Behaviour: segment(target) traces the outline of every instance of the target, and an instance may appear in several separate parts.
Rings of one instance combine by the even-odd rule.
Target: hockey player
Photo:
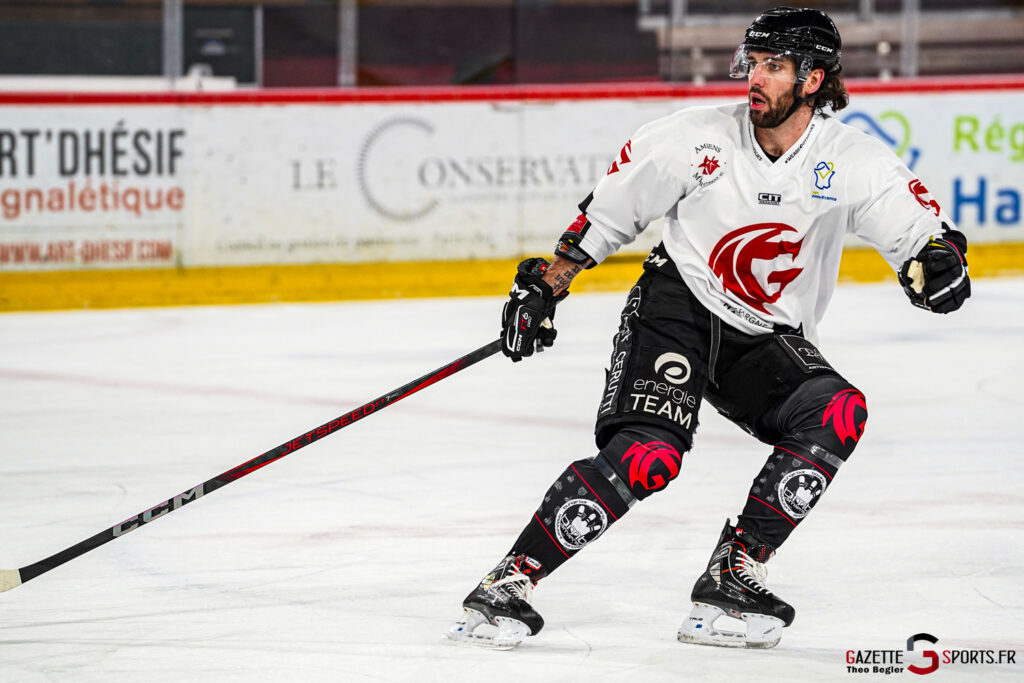
[[[727,520],[706,568],[692,589],[693,608],[677,634],[683,642],[742,647],[773,647],[794,618],[794,608],[766,588],[765,564],[819,501],[860,440],[867,416],[866,399],[816,348],[816,327],[834,291],[844,235],[852,232],[883,254],[913,304],[940,314],[957,310],[970,295],[965,238],[921,183],[885,144],[826,115],[849,102],[841,77],[839,33],[830,18],[818,10],[782,7],[766,11],[751,24],[733,59],[730,76],[748,79],[748,100],[742,104],[688,108],[641,127],[624,147],[557,245],[553,264],[536,258],[521,262],[502,316],[504,353],[515,362],[554,343],[555,333],[549,322],[574,277],[633,240],[652,220],[666,216],[662,242],[653,249],[622,311],[596,422],[597,455],[571,463],[555,481],[509,552],[463,601],[465,617],[446,633],[452,640],[498,648],[514,647],[545,623],[530,602],[535,584],[600,536],[639,501],[664,488],[679,472],[682,456],[691,447],[702,400],[773,449],[753,481],[735,525]],[[715,622],[726,615],[746,623],[727,630]]]

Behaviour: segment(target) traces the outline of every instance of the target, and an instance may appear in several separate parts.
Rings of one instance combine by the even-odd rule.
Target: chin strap
[[[815,94],[807,97],[801,97],[799,93],[802,82],[798,82],[794,85],[793,94],[794,102],[778,125],[780,125],[790,118],[798,109],[803,104],[812,100]]]

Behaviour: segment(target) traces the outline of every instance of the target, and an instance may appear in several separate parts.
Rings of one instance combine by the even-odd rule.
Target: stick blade
[[[4,592],[17,587],[22,583],[19,570],[8,570],[0,569],[0,592]]]

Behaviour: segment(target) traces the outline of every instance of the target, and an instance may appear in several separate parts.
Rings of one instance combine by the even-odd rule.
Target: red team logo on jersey
[[[703,162],[697,166],[702,169],[703,175],[712,175],[719,167],[719,163],[717,159],[718,158],[705,156]]]
[[[767,314],[765,305],[776,302],[786,286],[802,272],[802,268],[792,268],[781,270],[771,270],[767,276],[764,287],[753,271],[753,260],[771,261],[788,254],[795,260],[800,251],[802,240],[794,242],[777,239],[785,232],[797,232],[795,228],[781,223],[758,223],[735,230],[724,236],[714,248],[709,259],[709,266],[722,283],[723,287],[753,309]]]
[[[609,175],[618,172],[620,169],[620,165],[624,165],[630,162],[631,146],[631,140],[629,140],[621,150],[618,160],[614,161],[606,174]]]
[[[631,459],[629,470],[630,486],[634,487],[638,482],[645,490],[657,491],[665,487],[669,481],[678,475],[681,462],[681,456],[675,448],[665,442],[653,442],[645,443],[635,442],[622,457],[622,463]],[[651,474],[652,467],[663,472],[665,474]]]
[[[854,389],[846,389],[836,394],[831,400],[825,411],[822,426],[823,428],[830,419],[837,436],[844,445],[849,438],[853,439],[856,444],[863,432],[866,420],[866,401],[862,393]],[[865,418],[858,423],[856,422],[855,413],[859,407],[865,414]]]
[[[908,184],[908,188],[919,204],[924,208],[932,212],[935,216],[939,216],[941,210],[939,205],[932,197],[928,190],[919,179],[914,179]]]

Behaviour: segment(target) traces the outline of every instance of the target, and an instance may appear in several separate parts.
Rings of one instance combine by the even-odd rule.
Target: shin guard
[[[575,461],[563,472],[547,491],[541,504],[514,544],[510,555],[527,555],[538,560],[543,566],[545,573],[550,573],[584,547],[599,538],[608,527],[628,511],[629,504],[596,466],[593,459]]]
[[[737,522],[737,528],[746,529],[752,532],[773,550],[778,548],[795,528],[808,514],[831,483],[843,461],[838,456],[811,442],[795,436],[779,443],[753,482],[744,509]]]
[[[867,407],[863,394],[838,375],[814,377],[800,386],[774,415],[772,420],[784,436],[777,440],[774,451],[754,480],[736,527],[750,530],[774,552],[808,514],[831,483],[839,468],[853,452],[863,432],[867,417]]]

